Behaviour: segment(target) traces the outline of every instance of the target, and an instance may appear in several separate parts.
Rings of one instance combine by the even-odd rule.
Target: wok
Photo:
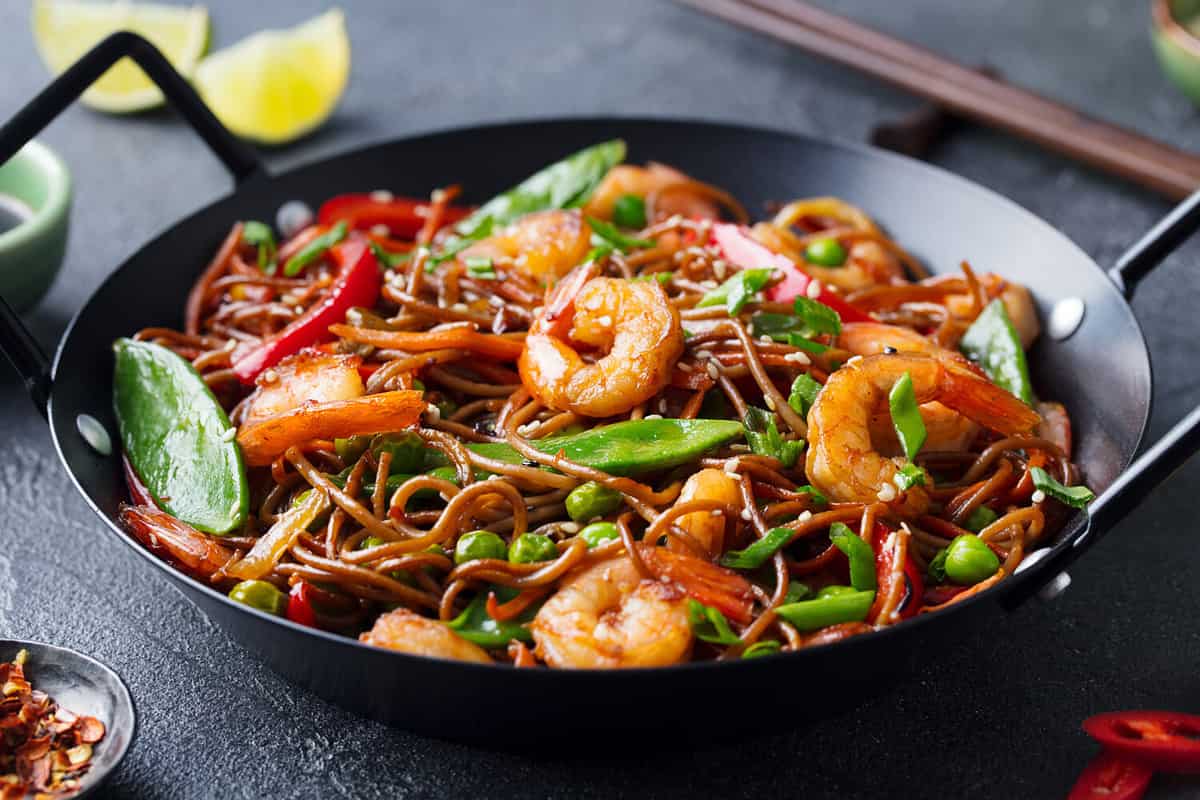
[[[232,192],[160,234],[116,269],[71,321],[51,362],[12,311],[0,300],[0,343],[48,420],[59,457],[81,495],[110,530],[152,569],[160,570],[223,629],[289,679],[352,711],[415,731],[448,738],[496,741],[541,732],[570,741],[624,726],[629,719],[682,732],[741,728],[768,715],[796,719],[790,708],[804,701],[806,715],[845,711],[854,692],[801,692],[797,686],[871,686],[884,673],[895,674],[933,659],[939,647],[963,643],[980,646],[978,632],[1046,586],[1200,445],[1200,408],[1134,462],[1150,411],[1152,372],[1144,338],[1127,302],[1139,279],[1200,225],[1200,194],[1189,199],[1132,248],[1109,273],[1051,226],[1002,197],[946,172],[890,153],[774,131],[703,122],[608,118],[523,122],[453,130],[383,143],[271,176],[250,149],[230,136],[156,50],[136,35],[121,33],[102,42],[0,130],[0,164],[10,157],[121,56],[133,56],[227,167],[237,184]],[[428,659],[378,649],[256,611],[169,567],[124,533],[117,523],[118,504],[127,497],[118,453],[100,454],[76,430],[80,414],[91,415],[113,435],[117,429],[111,407],[112,341],[144,326],[179,324],[187,291],[235,219],[270,218],[282,202],[297,198],[314,206],[329,195],[384,187],[403,194],[424,194],[433,186],[461,181],[477,202],[507,187],[552,159],[613,136],[627,139],[631,161],[661,160],[730,190],[754,210],[770,200],[833,193],[861,206],[935,272],[955,271],[962,259],[1030,286],[1045,320],[1056,302],[1078,297],[1086,311],[1078,330],[1062,340],[1043,335],[1031,354],[1035,385],[1069,408],[1074,422],[1078,462],[1099,499],[1078,514],[1017,574],[955,607],[838,643],[759,659],[616,672],[527,670]],[[812,706],[812,694],[830,695],[829,703]],[[737,701],[752,686],[754,702]],[[725,693],[724,702],[702,701]]]

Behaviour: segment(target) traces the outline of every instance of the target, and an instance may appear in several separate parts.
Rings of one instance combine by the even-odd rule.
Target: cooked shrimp
[[[518,365],[525,389],[548,407],[591,417],[605,417],[624,413],[660,392],[668,383],[674,366],[685,348],[679,312],[658,283],[598,277],[589,279],[590,271],[581,269],[561,281],[542,314],[531,326]],[[571,342],[607,352],[592,363],[586,363]]]
[[[1040,334],[1040,325],[1037,314],[1036,305],[1028,288],[1020,284],[1011,282],[993,273],[986,273],[978,277],[988,297],[1001,299],[1021,341],[1022,346],[1027,350],[1036,340]],[[945,300],[945,307],[955,316],[966,316],[971,307],[972,299],[969,295],[950,295]]]
[[[290,411],[307,403],[321,403],[352,399],[362,396],[365,390],[358,369],[362,362],[360,356],[327,354],[314,349],[306,349],[279,362],[275,367],[263,371],[256,380],[258,388],[247,400],[243,421],[248,424]]]
[[[586,214],[602,219],[611,220],[615,203],[622,195],[634,195],[642,198],[654,193],[662,193],[655,207],[656,215],[663,218],[676,214],[686,217],[718,218],[720,213],[717,205],[710,197],[686,190],[687,185],[696,183],[689,176],[670,167],[652,162],[646,166],[620,165],[611,169],[593,193],[584,208]],[[665,191],[673,186],[679,186],[679,191]]]
[[[1040,422],[1037,414],[1016,397],[955,360],[928,356],[898,354],[869,356],[849,363],[832,374],[810,409],[806,469],[809,478],[817,488],[836,501],[872,503],[880,500],[891,503],[896,511],[911,515],[923,513],[931,502],[926,489],[917,486],[898,494],[894,481],[899,466],[874,448],[870,433],[870,416],[886,404],[889,392],[906,372],[911,376],[918,404],[937,400],[978,423],[1008,436],[1028,433]]]
[[[536,644],[535,653],[549,666],[563,668],[611,668],[664,666],[684,661],[690,653],[693,638],[683,591],[674,584],[644,579],[627,556],[621,556],[582,569],[568,578],[538,612],[530,626]]]
[[[464,261],[469,258],[512,259],[517,268],[537,278],[550,283],[566,274],[584,260],[590,248],[591,229],[577,210],[549,210],[526,215],[487,238],[463,250],[457,257]]]
[[[741,499],[736,480],[723,470],[708,468],[694,473],[685,483],[676,502],[677,504],[698,500],[710,500],[722,503],[731,509],[740,509]],[[707,510],[684,514],[674,523],[711,556],[723,552],[726,521],[726,515],[715,515]],[[678,552],[690,552],[692,548],[672,536],[668,541],[667,548]]]
[[[752,236],[763,245],[802,265],[805,272],[824,283],[848,292],[862,289],[881,284],[889,284],[905,278],[904,268],[900,261],[876,242],[867,240],[853,243],[849,248],[846,263],[837,267],[827,267],[807,262],[804,257],[799,238],[789,230],[770,223],[758,223],[751,230]]]
[[[402,607],[379,616],[370,631],[362,633],[359,638],[362,642],[383,648],[413,654],[454,660],[484,663],[493,663],[488,653],[475,644],[460,637],[443,623],[421,616]]]

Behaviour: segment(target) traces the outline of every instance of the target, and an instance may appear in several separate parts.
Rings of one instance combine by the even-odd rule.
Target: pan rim
[[[1111,292],[1128,313],[1140,348],[1147,356],[1149,396],[1129,454],[1123,454],[1119,475],[1125,471],[1140,450],[1150,423],[1153,398],[1153,365],[1142,327],[1130,304],[1096,261],[1068,236],[1047,221],[1001,193],[941,167],[855,141],[813,135],[770,126],[748,125],[715,118],[610,114],[507,118],[464,125],[453,125],[377,141],[296,163],[278,173],[261,172],[164,228],[144,242],[111,271],[74,314],[58,340],[51,368],[51,390],[46,412],[55,451],[77,492],[117,538],[186,590],[271,623],[284,625],[295,633],[314,635],[334,645],[365,649],[377,658],[398,658],[404,663],[441,663],[448,667],[469,669],[474,676],[497,672],[541,674],[550,670],[524,670],[499,662],[489,665],[412,654],[370,646],[353,638],[305,626],[233,601],[224,594],[170,566],[134,540],[96,504],[71,467],[60,441],[53,383],[68,342],[72,341],[79,322],[102,292],[134,258],[159,239],[225,203],[252,184],[276,182],[345,158],[364,158],[372,150],[381,150],[447,136],[468,134],[478,136],[503,129],[578,125],[703,127],[748,136],[768,136],[789,140],[802,146],[839,150],[860,159],[879,161],[954,185],[958,191],[972,192],[1024,218],[1028,225],[1037,225],[1075,251],[1099,276],[1106,292]],[[681,671],[753,669],[757,662],[775,663],[780,659],[818,658],[828,647],[854,648],[880,646],[890,638],[931,625],[936,620],[948,623],[984,602],[1000,601],[1036,577],[1045,565],[1039,563],[939,612],[921,615],[838,642],[754,659],[690,662],[663,667],[645,667],[614,670],[584,669],[551,670],[559,679],[577,681],[647,679],[650,675],[667,677]],[[1071,539],[1065,536],[1048,550],[1055,552],[1073,545]],[[1085,510],[1080,535],[1091,535]],[[64,419],[64,431],[73,427]]]

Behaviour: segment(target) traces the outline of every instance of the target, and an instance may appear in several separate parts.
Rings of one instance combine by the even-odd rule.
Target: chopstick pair
[[[1087,117],[1064,105],[939,56],[934,53],[873,30],[845,18],[796,0],[679,0],[685,4],[735,24],[797,46],[815,54],[866,73],[927,99],[957,114],[1003,130],[1178,200],[1200,187],[1200,158],[1118,126]]]

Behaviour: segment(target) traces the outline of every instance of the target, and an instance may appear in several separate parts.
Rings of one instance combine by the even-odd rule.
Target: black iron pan
[[[1152,375],[1145,342],[1127,301],[1138,280],[1200,225],[1200,195],[1190,198],[1133,248],[1109,274],[1051,226],[998,195],[935,168],[893,154],[766,130],[699,122],[607,118],[517,123],[448,131],[373,146],[277,175],[268,175],[252,152],[230,136],[155,49],[137,36],[117,33],[53,83],[0,131],[0,164],[10,157],[121,56],[132,56],[233,173],[237,189],[159,235],[113,272],[72,320],[51,363],[8,306],[0,301],[0,342],[48,419],[59,456],[79,491],[109,529],[152,567],[162,571],[228,633],[290,679],[355,712],[420,732],[458,739],[505,739],[538,731],[566,739],[624,725],[636,708],[639,720],[683,730],[714,730],[714,716],[729,730],[803,701],[809,714],[830,711],[797,686],[870,685],[881,674],[903,673],[949,643],[980,642],[972,631],[1035,594],[1200,446],[1200,408],[1131,465],[1149,416]],[[1079,462],[1099,497],[1018,573],[984,593],[949,609],[833,645],[761,659],[620,672],[523,670],[426,659],[377,649],[257,612],[170,568],[125,534],[116,522],[118,504],[127,497],[118,454],[100,455],[76,431],[80,414],[92,415],[115,434],[111,404],[112,340],[145,326],[179,323],[187,291],[235,219],[270,218],[282,202],[296,198],[314,205],[332,194],[383,187],[405,194],[424,194],[434,186],[461,181],[479,201],[565,153],[613,136],[627,139],[632,161],[661,160],[731,190],[752,209],[795,196],[835,194],[863,207],[935,272],[954,271],[962,258],[1032,287],[1044,320],[1061,300],[1081,301],[1086,312],[1077,330],[1062,340],[1044,335],[1031,353],[1036,386],[1071,409]],[[754,703],[737,702],[746,686],[754,689]]]

